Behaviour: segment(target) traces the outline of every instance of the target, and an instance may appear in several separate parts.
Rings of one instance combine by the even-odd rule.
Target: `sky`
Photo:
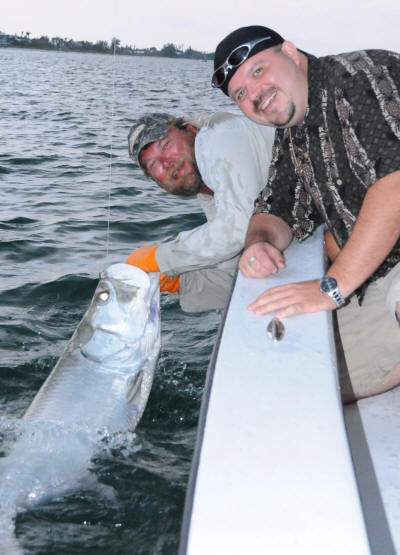
[[[100,39],[110,42],[113,37],[120,39],[122,45],[131,45],[137,48],[155,47],[159,49],[165,44],[171,42],[186,49],[190,46],[197,50],[212,52],[220,40],[235,28],[248,25],[264,25],[273,29],[305,51],[318,55],[343,52],[364,48],[382,48],[400,52],[400,0],[272,0],[201,0],[197,2],[190,0],[69,0],[62,2],[51,0],[3,0],[1,9],[0,31],[11,34],[30,31],[32,37],[46,35],[50,38],[56,36],[95,42]]]

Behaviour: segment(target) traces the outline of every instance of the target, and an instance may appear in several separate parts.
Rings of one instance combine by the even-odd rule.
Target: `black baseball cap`
[[[214,77],[217,70],[223,69],[224,73],[224,79],[221,85],[214,85],[221,89],[228,97],[228,84],[236,71],[244,61],[261,51],[282,43],[284,40],[280,35],[271,29],[263,26],[248,26],[237,29],[226,36],[217,46],[214,57],[214,69],[213,84],[215,80]],[[229,64],[228,59],[234,50],[240,47],[257,40],[260,39],[249,51],[244,50],[244,55],[243,60],[233,67]],[[226,68],[222,67],[228,62]]]

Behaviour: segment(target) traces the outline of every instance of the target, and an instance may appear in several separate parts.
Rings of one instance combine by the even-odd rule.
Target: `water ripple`
[[[3,418],[0,422],[1,455],[13,437],[9,423],[22,415],[61,354],[90,301],[100,271],[110,263],[124,260],[134,247],[151,242],[157,244],[205,221],[196,199],[183,200],[168,195],[144,177],[140,169],[128,158],[127,137],[131,125],[146,111],[170,111],[177,115],[199,111],[234,110],[230,100],[209,87],[212,62],[150,58],[113,57],[104,55],[0,49],[0,62],[7,79],[2,81],[2,97],[13,101],[1,104],[0,169],[2,184],[2,202],[0,208],[1,251],[0,280],[0,405]],[[216,312],[197,315],[183,314],[175,298],[162,294],[162,350],[147,408],[135,434],[109,439],[93,460],[93,474],[116,491],[120,504],[117,508],[104,501],[100,492],[84,488],[20,515],[17,519],[17,534],[28,553],[133,553],[170,554],[177,551],[184,496],[194,447],[200,403],[208,364],[220,318]]]

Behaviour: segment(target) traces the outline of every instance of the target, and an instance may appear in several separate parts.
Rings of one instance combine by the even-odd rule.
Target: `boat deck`
[[[346,410],[346,427],[336,374],[336,356],[331,315],[327,313],[300,315],[285,320],[285,337],[277,343],[269,340],[265,331],[272,315],[261,317],[248,312],[245,307],[268,287],[283,283],[313,279],[325,271],[321,231],[301,245],[294,241],[286,253],[287,268],[266,280],[247,280],[239,273],[209,370],[200,419],[198,438],[186,503],[180,554],[288,554],[335,554],[394,553],[393,541],[398,547],[399,489],[397,443],[389,442],[396,434],[396,407],[400,400],[397,390],[375,399],[367,399]],[[380,495],[380,489],[386,511],[391,515],[387,520]],[[346,428],[353,437],[350,449]],[[386,419],[394,418],[392,424],[386,427]],[[369,465],[364,464],[369,452]],[[385,397],[394,403],[382,402]]]

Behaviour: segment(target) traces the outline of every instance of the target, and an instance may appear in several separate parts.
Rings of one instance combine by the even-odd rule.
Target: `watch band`
[[[320,290],[324,293],[328,294],[332,298],[335,303],[337,307],[343,306],[346,302],[339,289],[337,283],[336,279],[328,275],[324,275],[320,280]]]
[[[338,288],[335,289],[327,294],[333,299],[337,306],[338,307],[343,306],[341,305],[345,304],[345,300],[340,292]]]

